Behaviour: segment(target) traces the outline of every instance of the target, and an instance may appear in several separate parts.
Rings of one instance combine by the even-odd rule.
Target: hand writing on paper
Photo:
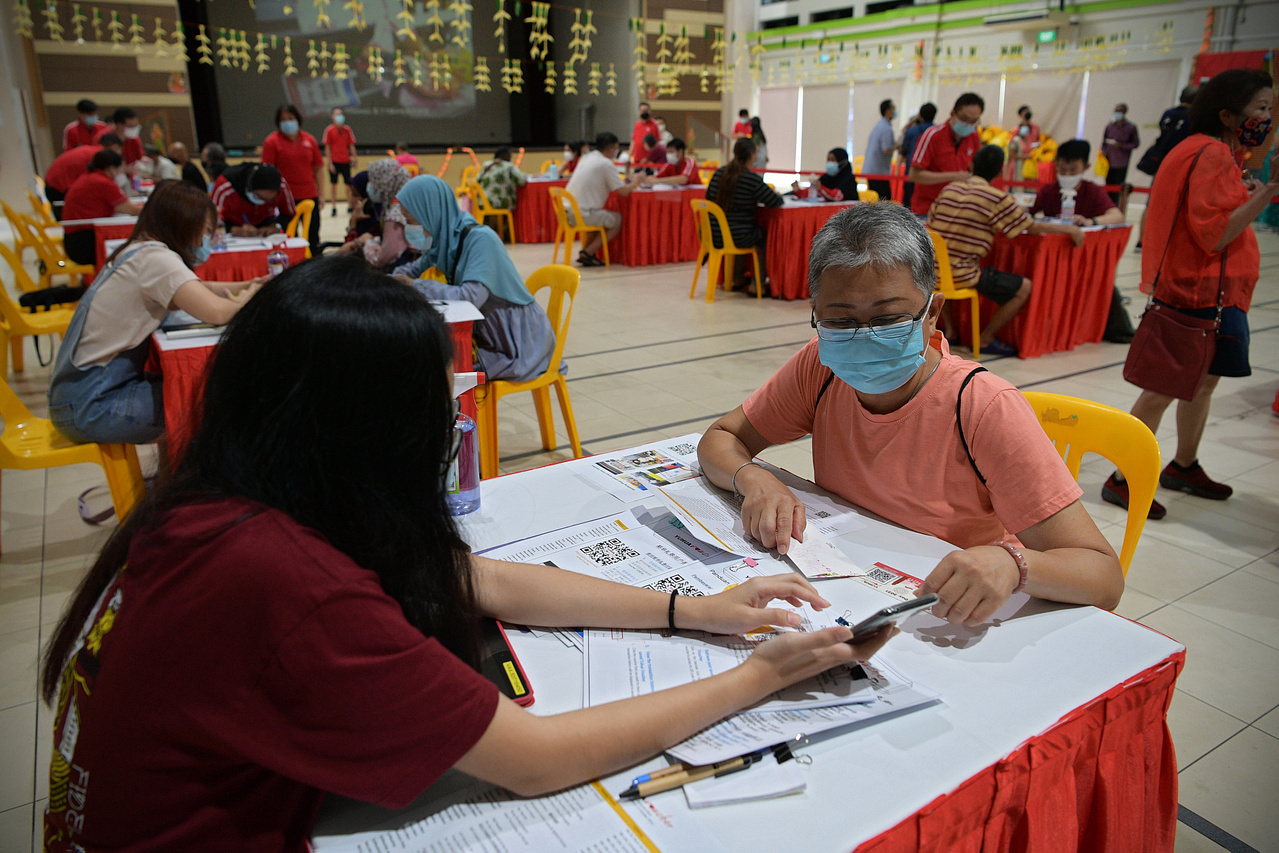
[[[745,532],[767,548],[775,548],[782,556],[788,551],[792,537],[802,542],[806,524],[805,509],[794,493],[771,473],[761,467],[753,465],[741,469],[738,473],[736,484],[744,499],[742,507],[742,519]]]
[[[931,609],[933,614],[951,623],[974,627],[988,620],[1010,597],[1020,580],[1017,565],[1003,548],[995,546],[980,546],[965,550],[950,552],[931,572],[917,592],[918,597],[935,591],[942,600]]]
[[[881,649],[885,643],[899,632],[896,628],[881,630],[868,641],[854,645],[850,644],[851,632],[847,626],[838,626],[811,633],[790,633],[780,635],[760,645],[741,667],[753,669],[762,679],[766,690],[772,692],[825,671],[837,665],[868,659]]]
[[[693,628],[723,634],[745,633],[765,625],[780,627],[798,627],[801,622],[800,615],[788,610],[766,607],[773,600],[783,600],[798,608],[805,601],[818,611],[830,605],[808,581],[796,575],[782,575],[753,578],[712,596],[677,598],[675,622],[679,628]]]

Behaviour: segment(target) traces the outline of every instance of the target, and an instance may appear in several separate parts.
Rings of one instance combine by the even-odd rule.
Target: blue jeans
[[[85,369],[74,368],[72,375],[61,377],[52,384],[49,394],[49,416],[57,430],[74,442],[146,444],[155,441],[164,433],[164,413],[161,381],[157,375],[144,373],[143,367],[148,351],[148,341],[119,355],[106,364]]]

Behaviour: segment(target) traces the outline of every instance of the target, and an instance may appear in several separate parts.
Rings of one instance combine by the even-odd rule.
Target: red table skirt
[[[997,334],[1000,339],[1016,345],[1022,358],[1035,357],[1046,353],[1069,350],[1080,344],[1100,342],[1104,332],[1111,302],[1117,265],[1127,245],[1131,226],[1086,233],[1084,246],[1075,248],[1067,236],[1058,234],[1024,235],[1012,240],[999,236],[982,265],[1021,275],[1032,280],[1032,291],[1027,305]],[[958,332],[966,342],[968,337],[970,301],[962,300],[952,308]],[[996,304],[983,298],[981,304],[983,324],[997,308]]]
[[[1184,659],[1184,651],[1142,673],[1060,720],[1054,727],[888,831],[856,848],[859,853],[921,853],[1002,853],[1006,851],[1087,851],[1091,853],[1126,853],[1173,850],[1178,806],[1178,776],[1172,741],[1165,718]]]
[[[557,228],[557,223],[549,192],[550,187],[566,187],[567,180],[555,181],[530,181],[517,188],[515,208],[512,215],[515,223],[515,239],[522,243],[540,243],[553,242]]]
[[[623,217],[622,230],[618,237],[609,243],[610,261],[628,266],[640,266],[695,261],[699,254],[700,245],[690,200],[705,197],[705,187],[700,185],[661,191],[635,191],[626,196],[611,195],[605,209],[620,211]]]
[[[132,234],[135,225],[130,224],[93,225],[94,230],[96,261],[95,265],[99,270],[105,265],[107,254],[105,248],[105,241],[116,239],[128,239]]]
[[[790,300],[808,297],[808,261],[813,238],[831,217],[850,206],[853,202],[837,203],[816,203],[774,208],[762,208],[756,213],[757,220],[764,226],[766,233],[766,265],[773,297]]]
[[[227,282],[246,281],[267,273],[267,259],[270,249],[239,252],[215,252],[207,263],[195,268],[194,273],[203,281]],[[96,248],[97,268],[101,269],[105,264],[107,254],[105,248],[106,241],[116,239],[126,239],[132,235],[133,224],[94,226]],[[305,258],[306,247],[285,248],[292,265],[301,263]]]

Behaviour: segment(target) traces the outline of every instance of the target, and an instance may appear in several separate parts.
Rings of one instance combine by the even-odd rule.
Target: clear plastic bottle
[[[459,451],[446,476],[446,500],[450,513],[455,516],[471,513],[478,509],[481,503],[478,436],[477,425],[467,414],[459,413],[453,429],[460,433]]]
[[[273,278],[284,271],[289,267],[290,263],[288,254],[282,248],[278,246],[268,254],[268,275]]]
[[[546,173],[549,177],[550,180],[557,180],[559,176],[559,168],[558,164],[552,163],[548,168]]]
[[[1075,213],[1077,192],[1074,190],[1062,190],[1062,199],[1061,218],[1067,222],[1071,222]]]

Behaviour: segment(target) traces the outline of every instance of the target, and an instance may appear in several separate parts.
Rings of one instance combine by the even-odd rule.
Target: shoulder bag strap
[[[836,375],[832,371],[822,385],[816,398],[815,405],[815,411]]]
[[[976,374],[983,372],[988,372],[986,368],[979,366],[970,371],[964,379],[957,394],[956,407],[956,417],[960,440],[968,460],[983,486],[987,485],[986,479],[979,469],[972,454],[964,432],[961,408],[962,404],[963,393]]]
[[[1148,306],[1155,296],[1155,292],[1170,245],[1175,234],[1176,227],[1182,208],[1185,204],[1188,195],[1191,177],[1194,169],[1203,153],[1211,143],[1205,143],[1197,152],[1193,159],[1187,172],[1186,180],[1175,212],[1168,239],[1165,244],[1165,248],[1156,272],[1155,278],[1151,285],[1151,290],[1148,300]],[[1218,320],[1220,315],[1219,309]]]

